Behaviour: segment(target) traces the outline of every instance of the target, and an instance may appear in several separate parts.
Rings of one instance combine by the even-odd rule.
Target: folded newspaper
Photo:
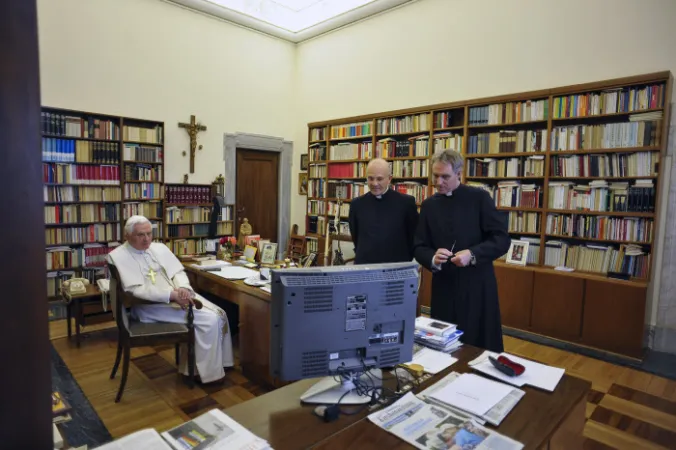
[[[214,409],[190,421],[160,434],[155,429],[145,429],[129,435],[98,448],[98,450],[215,450],[272,450],[267,441],[256,436],[218,409]]]
[[[523,448],[523,444],[482,426],[470,418],[453,413],[449,409],[421,400],[411,393],[409,393],[387,408],[369,415],[369,419],[375,424],[419,449],[426,450],[453,450],[457,449],[468,450],[476,449],[481,450],[495,449],[506,450],[519,450]]]

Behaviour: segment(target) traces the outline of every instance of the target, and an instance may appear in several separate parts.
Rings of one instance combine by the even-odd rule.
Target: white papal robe
[[[187,312],[169,301],[171,291],[177,288],[187,288],[204,304],[201,310],[194,309],[195,347],[196,370],[204,384],[224,378],[224,367],[230,367],[234,365],[231,337],[227,316],[223,310],[193,291],[182,265],[178,259],[163,243],[152,243],[148,250],[136,250],[126,242],[110,253],[108,257],[110,262],[116,266],[121,278],[123,289],[136,297],[156,303],[131,307],[132,318],[145,323],[159,322],[186,323]],[[187,352],[182,347],[179,370],[187,376]]]

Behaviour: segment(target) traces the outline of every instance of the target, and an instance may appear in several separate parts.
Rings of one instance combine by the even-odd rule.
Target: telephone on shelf
[[[73,278],[64,281],[63,284],[64,289],[66,289],[69,294],[81,294],[86,293],[87,289],[86,288],[90,283],[88,279],[82,278]]]

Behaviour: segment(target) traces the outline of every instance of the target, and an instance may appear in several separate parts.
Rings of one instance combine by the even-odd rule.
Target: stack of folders
[[[422,400],[450,410],[456,415],[466,418],[470,418],[483,425],[487,422],[497,427],[511,411],[525,394],[523,390],[471,374],[460,374],[456,372],[452,372],[438,382],[416,395]],[[463,395],[464,390],[470,392],[469,396]]]
[[[458,339],[463,335],[463,331],[457,329],[456,325],[438,320],[420,316],[416,318],[415,325],[414,341],[419,344],[445,353],[450,353],[461,347],[463,343]]]

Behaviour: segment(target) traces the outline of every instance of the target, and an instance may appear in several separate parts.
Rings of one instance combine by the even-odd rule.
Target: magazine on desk
[[[155,429],[145,429],[122,438],[98,448],[98,450],[212,450],[272,450],[267,441],[256,436],[218,409],[214,409],[188,422],[160,434]]]
[[[454,414],[450,410],[421,400],[410,392],[391,406],[368,416],[373,423],[419,449],[426,450],[469,450],[473,449],[482,450],[496,449],[505,450],[519,450],[523,448],[523,444],[482,426],[468,417]]]

